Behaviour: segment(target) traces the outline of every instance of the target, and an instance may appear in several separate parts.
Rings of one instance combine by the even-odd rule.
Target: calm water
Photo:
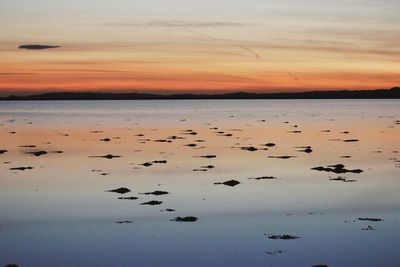
[[[120,101],[0,102],[0,162],[0,267],[12,262],[24,266],[309,266],[320,264],[331,266],[400,266],[400,141],[400,100],[235,100],[231,101]],[[341,170],[362,170],[362,173],[340,173],[311,170],[315,167],[325,167],[337,164],[346,165]],[[299,236],[294,240],[276,240],[268,238],[269,234]],[[170,220],[180,216],[196,216],[197,222],[176,222]],[[131,192],[121,195],[106,190],[127,187]],[[217,183],[236,179],[240,184],[233,187]],[[169,192],[163,195],[142,194],[157,190]],[[159,205],[140,205],[152,200],[160,201]],[[118,197],[138,197],[132,200],[122,200]],[[110,159],[99,157],[106,155],[120,156]],[[31,154],[39,151],[48,152],[38,156]],[[378,219],[382,221],[359,220],[359,218]],[[272,179],[250,179],[267,176]],[[212,159],[201,156],[216,155]],[[142,164],[149,162],[153,164],[147,167]],[[12,168],[33,167],[25,170]],[[304,152],[309,145],[312,151]],[[264,146],[272,142],[276,146]]]

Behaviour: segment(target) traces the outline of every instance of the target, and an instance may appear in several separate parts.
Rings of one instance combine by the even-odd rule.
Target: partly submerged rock
[[[161,212],[173,212],[177,211],[174,209],[168,208],[164,210],[161,210]]]
[[[48,153],[47,151],[33,151],[31,152],[26,152],[26,154],[28,154],[39,157],[40,156],[44,155]]]
[[[187,216],[185,217],[177,217],[171,220],[171,221],[180,222],[194,222],[198,220],[198,218],[193,216]]]
[[[269,180],[278,179],[277,177],[271,176],[264,176],[260,177],[250,178],[247,179],[254,180]]]
[[[89,156],[92,158],[105,158],[107,159],[120,158],[121,156],[109,154],[105,155],[97,156]]]
[[[334,178],[330,178],[329,180],[334,181],[339,181],[348,183],[351,182],[357,182],[357,180],[353,179],[347,179],[344,177],[339,176],[339,177]]]
[[[125,194],[129,192],[131,192],[131,190],[127,188],[123,187],[121,187],[119,188],[105,191],[107,192],[111,192],[121,194]]]
[[[129,224],[134,222],[132,221],[126,220],[124,221],[117,221],[114,223],[121,224]]]
[[[214,155],[205,155],[201,156],[199,156],[197,157],[212,159],[210,158],[215,158],[218,156]]]
[[[28,166],[26,167],[18,167],[10,168],[10,170],[21,170],[22,171],[34,169],[33,167]]]
[[[258,151],[258,149],[252,146],[248,146],[250,147],[241,147],[241,151],[242,150],[253,152]]]
[[[201,166],[201,168],[206,169],[212,169],[216,167],[212,165],[207,165],[205,166]]]
[[[368,226],[361,229],[364,231],[373,231],[376,229],[371,226],[369,224]]]
[[[299,152],[310,153],[314,152],[313,151],[311,147],[312,146],[306,146],[302,147],[297,147],[301,149],[300,151],[299,149]]]
[[[167,160],[154,160],[156,161],[152,161],[152,163],[157,164],[166,164],[167,162]]]
[[[230,181],[220,182],[215,183],[213,184],[220,185],[225,185],[233,187],[241,183],[235,180],[228,180]]]
[[[286,251],[280,250],[274,250],[270,251],[266,251],[266,254],[274,256],[279,254],[286,253]]]
[[[353,142],[359,142],[359,140],[357,139],[345,139],[347,140],[343,140],[343,142],[348,142],[346,143]]]
[[[371,218],[365,217],[363,218],[358,218],[359,221],[364,221],[377,222],[381,222],[384,220],[380,218]]]
[[[190,147],[195,147],[198,145],[196,144],[192,143],[190,144],[184,145]]]
[[[263,145],[267,147],[273,147],[277,145],[274,143],[267,143]]]
[[[364,171],[360,169],[356,169],[350,170],[345,168],[345,165],[341,164],[337,164],[335,165],[330,165],[326,167],[322,167],[322,166],[311,168],[311,170],[321,171],[328,172],[332,172],[337,174],[348,173],[348,172],[353,173],[361,173]]]
[[[269,234],[267,235],[269,239],[278,240],[292,240],[302,238],[297,236],[285,234],[283,235],[273,235]]]
[[[139,204],[142,205],[152,205],[150,206],[159,205],[163,203],[164,202],[160,201],[153,200],[151,201],[146,202]]]
[[[131,196],[133,197],[120,197],[117,199],[122,200],[137,200],[138,198],[139,197],[135,197]]]
[[[288,159],[295,158],[295,156],[269,156],[269,158],[282,159]]]
[[[149,192],[142,193],[140,194],[149,195],[155,195],[157,196],[169,194],[170,193],[166,191],[156,190],[157,191]]]

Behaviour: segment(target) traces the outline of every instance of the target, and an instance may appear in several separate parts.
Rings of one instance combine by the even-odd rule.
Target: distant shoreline
[[[107,93],[85,92],[78,93],[72,92],[63,92],[45,93],[33,95],[19,96],[11,95],[7,97],[0,97],[0,101],[23,101],[60,100],[234,100],[247,99],[251,100],[264,99],[400,99],[400,87],[396,87],[389,89],[365,90],[348,90],[326,91],[287,92],[285,93],[248,93],[244,92],[217,94],[175,94],[167,95],[140,93]]]

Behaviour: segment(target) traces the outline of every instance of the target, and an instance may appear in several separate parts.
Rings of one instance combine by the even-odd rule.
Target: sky
[[[22,94],[54,91],[95,91],[118,92],[128,91],[166,93],[188,92],[203,93],[230,92],[234,91],[267,92],[343,89],[366,89],[389,88],[400,85],[400,0],[282,0],[278,1],[260,0],[134,0],[0,0],[0,95]],[[20,45],[31,44],[61,46],[56,48],[42,49],[19,49]]]

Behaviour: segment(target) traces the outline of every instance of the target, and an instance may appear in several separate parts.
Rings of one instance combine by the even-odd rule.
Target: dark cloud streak
[[[49,45],[33,44],[28,44],[26,45],[21,45],[18,47],[19,49],[36,50],[40,50],[49,49],[58,48],[61,46]]]

